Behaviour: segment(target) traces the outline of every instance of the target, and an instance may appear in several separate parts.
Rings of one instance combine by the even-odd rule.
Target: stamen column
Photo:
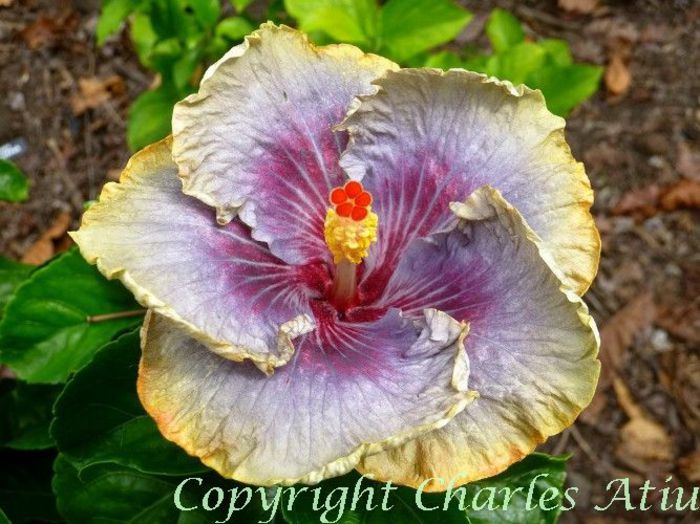
[[[331,191],[330,200],[333,207],[328,209],[325,220],[324,233],[326,243],[334,258],[335,266],[334,282],[330,300],[340,309],[346,309],[355,298],[357,286],[357,266],[369,253],[369,245],[377,239],[378,216],[371,211],[372,196],[356,181],[349,181],[345,186],[335,188]]]

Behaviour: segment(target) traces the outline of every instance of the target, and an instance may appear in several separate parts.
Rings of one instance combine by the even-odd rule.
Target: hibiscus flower
[[[265,24],[205,72],[199,91],[174,107],[173,136],[134,155],[117,183],[108,183],[73,235],[84,256],[109,278],[119,278],[149,310],[143,329],[138,388],[140,399],[164,435],[226,477],[257,485],[311,483],[355,469],[380,479],[416,487],[434,476],[463,483],[498,473],[571,424],[593,396],[599,371],[597,330],[580,296],[594,278],[599,258],[599,238],[591,216],[592,191],[582,165],[574,160],[563,134],[564,121],[548,112],[540,92],[462,70],[400,69],[388,60],[346,45],[315,47],[297,30]],[[448,486],[435,479],[427,484],[428,490],[444,490]]]

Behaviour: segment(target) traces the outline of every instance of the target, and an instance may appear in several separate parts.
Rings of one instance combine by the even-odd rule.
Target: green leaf
[[[133,103],[129,110],[127,132],[127,141],[131,150],[136,151],[167,136],[171,131],[171,123],[173,108],[179,97],[177,90],[162,84],[159,88],[142,93]]]
[[[263,19],[269,20],[278,23],[284,22],[288,20],[289,16],[286,11],[284,4],[285,0],[270,0],[267,4],[264,14]]]
[[[180,56],[183,51],[181,41],[176,37],[172,37],[166,39],[160,40],[154,45],[151,51],[151,60],[156,61],[158,60],[164,63],[170,64],[176,60]]]
[[[181,511],[176,507],[174,495],[176,488],[188,477],[167,477],[150,475],[115,464],[106,463],[93,466],[80,472],[63,456],[59,455],[54,465],[53,489],[56,494],[59,511],[69,523],[91,524],[118,523],[149,523],[209,524],[213,522],[225,522],[231,494],[229,490],[243,487],[239,484],[226,480],[213,473],[196,477],[183,485],[178,502],[182,508],[194,508],[188,511]],[[251,501],[245,508],[234,513],[229,522],[258,522],[263,515],[258,498],[251,497]],[[204,511],[203,495],[211,488],[217,488],[223,491],[224,500],[216,511]],[[209,496],[210,507],[216,502],[216,496]]]
[[[137,0],[104,0],[103,7],[97,25],[96,30],[97,42],[99,46],[103,45],[106,39],[117,31],[128,16],[138,7],[139,3]]]
[[[30,385],[12,380],[0,380],[0,445],[11,448],[28,450],[35,449],[46,449],[54,446],[53,440],[49,434],[49,425],[52,419],[52,407],[58,395],[61,391],[61,386],[39,385]]]
[[[220,58],[229,50],[231,46],[231,42],[225,38],[218,36],[216,36],[210,40],[207,46],[204,51],[204,58],[206,61],[213,62],[217,61]]]
[[[378,31],[379,10],[375,0],[285,0],[285,8],[291,16],[297,19],[300,29],[308,33],[317,31],[325,33],[337,41],[353,43],[373,50]]]
[[[514,84],[523,84],[530,74],[539,69],[544,65],[546,56],[544,49],[533,43],[529,42],[521,42],[501,53],[491,57],[488,62],[488,72],[493,75],[499,78],[510,81]]]
[[[151,68],[151,64],[150,55],[158,40],[158,36],[152,25],[150,17],[147,13],[135,13],[131,20],[131,28],[130,35],[139,59],[144,66]]]
[[[463,67],[461,58],[456,53],[449,51],[440,51],[442,52],[435,53],[429,56],[425,63],[425,67],[441,68],[442,69],[461,68]]]
[[[62,454],[76,467],[81,469],[100,462],[113,462],[148,473],[172,475],[180,475],[208,471],[199,460],[189,456],[177,446],[162,437],[153,421],[141,406],[136,390],[140,352],[138,330],[124,335],[102,348],[88,365],[81,370],[69,381],[55,406],[55,419],[51,427],[51,432]]]
[[[230,2],[239,14],[243,11],[251,4],[253,0],[230,0]]]
[[[1,318],[5,306],[10,299],[16,287],[26,279],[27,279],[33,268],[33,266],[28,265],[0,257],[0,316]]]
[[[451,0],[389,0],[381,10],[382,40],[382,50],[391,58],[399,62],[404,62],[414,55],[445,43],[456,37],[471,20],[473,15]]]
[[[564,66],[572,64],[573,60],[570,48],[566,41],[558,39],[542,39],[536,43],[546,51],[549,61],[555,65]]]
[[[242,13],[249,5],[253,3],[253,0],[231,0],[231,5],[235,8],[237,13]]]
[[[489,61],[489,57],[484,55],[476,55],[468,58],[463,62],[462,67],[467,70],[482,73],[488,74],[489,67],[488,66]]]
[[[221,11],[220,0],[187,0],[187,4],[193,9],[195,16],[201,25],[205,28],[209,28],[214,26],[220,17]]]
[[[198,56],[198,49],[189,49],[177,38],[174,37],[159,41],[152,47],[149,57],[150,66],[161,74],[162,89],[168,92],[176,93],[184,87],[188,82],[197,64]],[[175,96],[175,101],[180,97]],[[174,87],[176,89],[167,89]]]
[[[192,83],[194,73],[200,63],[202,52],[198,47],[184,52],[173,65],[172,70],[173,81],[178,90],[184,95],[195,89]]]
[[[511,13],[499,8],[495,8],[492,12],[486,24],[486,33],[495,52],[500,53],[517,44],[523,41],[525,34],[519,21]]]
[[[149,0],[149,6],[150,8],[149,13],[152,26],[161,41],[171,38],[178,38],[184,40],[184,38],[192,28],[188,20],[188,16],[185,10],[185,3],[181,0]]]
[[[597,91],[603,72],[602,67],[586,64],[574,64],[566,66],[552,66],[543,68],[530,74],[526,82],[531,87],[542,91],[550,111],[561,116],[566,116],[570,110],[590,97]]]
[[[12,524],[9,520],[6,515],[0,507],[0,524]]]
[[[34,383],[61,383],[90,360],[96,351],[118,333],[136,324],[141,318],[122,318],[91,323],[87,317],[133,310],[139,308],[130,293],[117,281],[108,281],[74,249],[56,258],[46,265],[36,270],[29,279],[19,286],[5,309],[5,315],[0,324],[0,361],[9,365],[21,379]]]
[[[235,41],[241,40],[245,36],[253,31],[254,29],[251,23],[243,17],[230,17],[221,21],[217,26],[215,32],[217,36],[224,37],[230,40]]]
[[[560,513],[564,494],[565,470],[568,457],[556,457],[538,453],[533,453],[498,476],[467,485],[465,498],[469,503],[466,513],[471,524],[555,524]],[[506,505],[506,489],[510,491],[511,497]],[[516,491],[519,486],[524,489]]]
[[[22,172],[16,165],[8,160],[0,159],[0,201],[19,202],[26,200],[28,196],[28,184],[26,176]]]
[[[1,466],[0,483],[0,506],[10,521],[19,524],[27,522],[60,522],[60,517],[56,509],[56,504],[51,488],[52,463],[56,455],[55,451],[27,451],[5,450],[0,449],[0,462]]]

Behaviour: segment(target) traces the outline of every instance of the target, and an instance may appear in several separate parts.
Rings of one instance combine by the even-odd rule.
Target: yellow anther
[[[324,227],[324,235],[326,243],[334,258],[336,265],[344,259],[354,264],[358,264],[368,255],[370,244],[376,240],[377,234],[378,216],[369,209],[365,217],[361,220],[356,220],[352,218],[338,215],[333,208],[327,210]]]

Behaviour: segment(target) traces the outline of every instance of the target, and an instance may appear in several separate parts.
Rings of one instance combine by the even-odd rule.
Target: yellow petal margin
[[[535,273],[524,273],[517,267],[512,267],[512,286],[525,278],[539,289],[549,289],[520,306],[530,310],[534,325],[524,326],[518,339],[506,337],[498,341],[488,338],[497,336],[473,323],[467,343],[471,371],[470,386],[479,396],[447,425],[391,450],[363,458],[357,468],[362,474],[370,474],[380,481],[389,481],[435,492],[496,475],[534,450],[537,445],[571,425],[591,400],[596,388],[600,367],[597,357],[600,342],[596,326],[586,306],[577,294],[561,281],[561,272],[549,251],[542,248],[542,240],[527,224],[521,215],[494,188],[484,187],[474,192],[466,202],[452,205],[452,209],[463,221],[460,227],[478,227],[482,223],[491,224],[495,241],[513,242],[515,253],[534,253],[531,267],[538,267]],[[497,322],[503,322],[513,304],[508,303],[503,309],[489,312]],[[517,265],[511,261],[506,268]]]
[[[293,362],[267,377],[245,363],[231,363],[206,350],[169,320],[152,312],[147,315],[141,335],[143,353],[139,369],[138,391],[142,404],[155,421],[161,433],[225,477],[256,485],[268,486],[301,483],[314,484],[326,478],[341,475],[355,467],[362,456],[384,450],[445,424],[462,410],[475,397],[468,387],[469,365],[463,345],[469,327],[436,310],[426,310],[423,331],[416,340],[413,325],[408,328],[413,344],[394,353],[384,370],[389,376],[366,374],[362,355],[358,356],[358,374],[327,366],[327,356],[314,357],[314,349],[307,347],[306,362]]]

